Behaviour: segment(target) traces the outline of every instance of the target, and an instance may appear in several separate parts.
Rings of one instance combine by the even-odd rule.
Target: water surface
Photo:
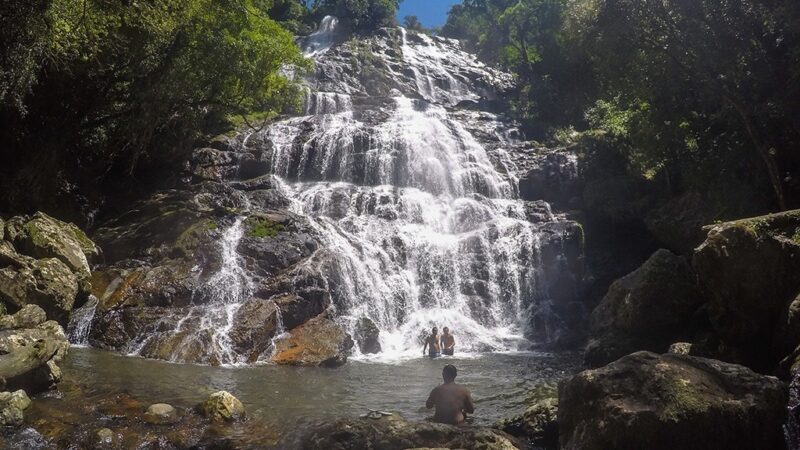
[[[227,389],[244,403],[250,417],[280,430],[289,429],[304,421],[315,421],[331,417],[358,416],[372,409],[399,412],[409,419],[423,419],[431,413],[423,407],[428,394],[441,380],[441,368],[449,362],[459,369],[458,381],[472,390],[476,405],[475,424],[491,424],[496,420],[523,411],[528,400],[554,393],[558,381],[578,371],[580,361],[576,354],[519,353],[473,355],[466,359],[455,357],[432,360],[422,357],[390,364],[383,362],[351,361],[342,367],[333,369],[268,365],[237,367],[217,367],[170,363],[136,357],[129,357],[91,348],[72,348],[64,366],[64,383],[80,385],[86,396],[124,392],[146,403],[164,402],[191,408],[211,392]]]

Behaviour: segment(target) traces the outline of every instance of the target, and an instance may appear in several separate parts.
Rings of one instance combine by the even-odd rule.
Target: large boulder
[[[690,323],[693,316],[702,303],[702,296],[697,286],[694,274],[687,260],[663,249],[657,251],[638,269],[613,283],[603,299],[590,316],[590,328],[593,338],[588,347],[585,357],[587,364],[593,367],[603,365],[636,350],[666,351],[670,344],[684,337],[691,329]]]
[[[800,209],[783,213],[718,224],[710,228],[706,241],[696,249],[693,260],[700,282],[709,296],[708,311],[711,325],[727,346],[737,349],[741,362],[768,370],[800,342],[791,342],[794,334],[793,301],[800,292]]]
[[[349,335],[336,323],[323,314],[290,331],[287,337],[277,340],[273,361],[279,364],[290,365],[318,366],[331,367],[339,366],[345,363],[348,355],[353,346],[353,342]]]
[[[12,309],[18,310],[29,304],[39,305],[46,313],[48,318],[65,323],[80,291],[78,278],[62,260],[54,258],[34,259],[30,257],[16,254],[8,247],[8,243],[0,242],[0,300]]]
[[[24,389],[29,395],[53,388],[61,379],[61,371],[57,364],[67,355],[69,344],[61,326],[52,320],[33,328],[18,330],[10,330],[0,331],[0,389],[11,390]]]
[[[330,450],[361,449],[389,450],[417,448],[503,450],[519,449],[513,438],[500,431],[484,428],[468,426],[462,427],[436,423],[408,421],[396,414],[386,415],[379,414],[374,418],[344,419],[323,423],[311,428],[288,433],[286,438],[278,444],[278,448],[293,449],[326,449]]]
[[[786,416],[785,406],[788,399],[786,386],[776,378],[758,374],[745,367],[709,359],[673,354],[658,355],[650,352],[636,352],[599,369],[584,371],[562,384],[559,391],[558,423],[561,448],[580,450],[603,449],[705,449],[714,448],[737,449],[784,449],[782,426]]]
[[[30,218],[19,216],[12,218],[6,225],[9,230],[9,239],[21,253],[36,258],[56,258],[67,264],[70,269],[87,278],[90,272],[89,259],[99,256],[99,249],[82,231],[73,224],[60,221],[41,212],[37,212]]]

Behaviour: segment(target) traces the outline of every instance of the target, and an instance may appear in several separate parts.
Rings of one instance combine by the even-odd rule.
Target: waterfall
[[[91,324],[95,314],[96,308],[98,304],[98,300],[95,296],[90,296],[87,302],[79,308],[72,311],[69,322],[67,326],[67,334],[70,344],[77,346],[88,346],[88,339],[91,328]]]
[[[325,16],[322,20],[318,29],[310,35],[304,39],[304,54],[307,56],[314,56],[325,52],[333,45],[335,36],[336,29],[338,25],[338,18],[331,16]]]
[[[421,101],[398,93],[385,101],[385,119],[367,122],[355,110],[353,96],[345,92],[311,91],[306,100],[306,116],[281,120],[262,132],[271,144],[271,168],[293,212],[307,218],[319,236],[326,251],[317,253],[304,268],[313,267],[329,286],[339,322],[352,333],[359,319],[366,317],[379,327],[383,358],[418,356],[421,346],[418,339],[434,326],[448,326],[456,335],[460,352],[508,351],[526,348],[525,330],[529,320],[529,306],[540,290],[540,237],[536,227],[526,219],[524,203],[517,199],[516,179],[509,173],[503,145],[488,150],[448,108],[461,100],[480,97],[448,71],[444,60],[467,60],[463,53],[449,54],[428,36],[416,35],[414,44],[401,28],[402,61],[411,69]],[[318,37],[307,41],[306,53],[323,62],[328,54],[319,53]],[[485,112],[481,120],[498,128],[502,126],[498,118]],[[493,137],[506,144],[511,140],[504,135]]]

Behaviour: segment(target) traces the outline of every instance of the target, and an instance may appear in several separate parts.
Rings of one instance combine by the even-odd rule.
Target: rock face
[[[340,366],[346,362],[348,354],[353,346],[353,341],[341,327],[330,319],[322,315],[309,321],[305,324],[292,330],[289,336],[276,342],[276,352],[272,359],[275,363],[289,365],[301,365],[331,367]]]
[[[428,422],[409,422],[398,415],[393,414],[376,419],[369,418],[357,419],[344,419],[322,424],[310,430],[298,430],[279,443],[277,448],[294,449],[307,449],[314,448],[336,450],[368,448],[378,450],[386,450],[420,448],[503,450],[511,450],[519,448],[511,437],[499,431],[471,426],[462,427]]]
[[[198,408],[202,415],[213,421],[227,421],[227,422],[239,420],[245,418],[245,409],[242,403],[235,397],[231,394],[225,391],[220,391],[210,395],[207,399],[200,404]]]
[[[625,354],[638,350],[666,351],[670,344],[682,341],[681,351],[697,356],[704,356],[742,364],[765,373],[774,373],[783,359],[791,366],[796,348],[800,343],[800,211],[789,212],[745,219],[713,225],[705,228],[708,233],[706,240],[694,250],[690,264],[665,250],[659,250],[641,268],[613,283],[605,298],[591,315],[591,338],[585,357],[587,364],[594,366],[605,364]]]
[[[788,398],[785,384],[773,377],[760,375],[744,367],[703,358],[672,354],[660,355],[648,352],[637,352],[599,369],[582,372],[563,384],[559,391],[558,423],[561,448],[570,449],[702,449],[715,448],[738,449],[783,449],[782,425],[786,416],[785,406]]]
[[[589,366],[598,367],[634,351],[643,350],[665,352],[670,344],[685,337],[692,331],[690,325],[692,317],[702,303],[702,296],[696,283],[696,278],[689,263],[683,258],[663,249],[653,254],[640,268],[613,283],[602,301],[591,314],[590,327],[593,337],[587,348],[585,359]]]
[[[710,323],[727,347],[736,348],[739,360],[766,369],[770,368],[800,343],[800,336],[793,325],[796,321],[796,308],[791,305],[800,291],[800,211],[789,212],[725,223],[711,227],[706,240],[695,252],[693,261],[700,280],[708,293],[708,312]]]

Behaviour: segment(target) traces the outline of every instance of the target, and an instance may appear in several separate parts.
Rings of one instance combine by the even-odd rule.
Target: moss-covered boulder
[[[90,274],[89,259],[99,256],[99,250],[89,238],[78,228],[73,224],[63,222],[38,211],[30,218],[20,216],[12,218],[7,226],[14,228],[14,232],[9,234],[15,247],[19,252],[34,258],[56,258],[65,264],[83,280],[87,280]]]
[[[708,294],[708,311],[711,324],[726,346],[737,349],[743,363],[767,370],[772,369],[777,362],[797,345],[796,306],[791,306],[800,291],[800,210],[724,223],[710,227],[706,241],[697,248],[694,254],[693,263],[700,282]]]
[[[288,336],[277,341],[273,361],[278,364],[333,367],[345,364],[347,356],[353,346],[353,342],[349,335],[336,323],[323,314],[290,331]]]
[[[558,399],[554,398],[548,398],[537,401],[527,408],[525,412],[516,416],[506,419],[497,422],[493,427],[503,431],[513,436],[525,438],[537,447],[554,448],[558,447],[558,426],[557,422],[558,404]]]
[[[0,392],[0,426],[20,426],[23,422],[23,411],[29,407],[31,402],[24,390],[18,390],[13,392]]]
[[[691,330],[692,317],[703,302],[692,268],[684,258],[662,249],[657,251],[638,269],[613,283],[602,301],[591,314],[590,321],[592,340],[587,348],[585,359],[588,365],[595,367],[606,364],[634,351],[643,350],[665,352],[670,344],[685,337]]]
[[[4,257],[0,256],[0,301],[4,302],[12,310],[18,310],[29,304],[39,305],[46,313],[48,318],[65,324],[80,291],[78,277],[60,260],[55,258],[35,259],[26,256],[4,253],[6,257],[13,258],[6,266],[1,263]]]
[[[784,449],[782,426],[786,417],[787,387],[776,378],[758,374],[745,367],[709,359],[673,354],[658,355],[650,352],[638,352],[622,358],[602,368],[582,372],[559,386],[558,424],[561,448],[580,450],[607,449],[646,449],[658,450],[723,448],[728,449]]]
[[[10,314],[0,315],[0,330],[31,328],[38,326],[46,321],[46,313],[42,308],[36,305],[30,304],[25,306],[14,314]]]
[[[200,413],[207,418],[213,421],[224,421],[228,422],[243,419],[245,416],[245,409],[242,403],[234,396],[226,391],[219,391],[209,395],[207,399],[200,404],[197,408]]]

